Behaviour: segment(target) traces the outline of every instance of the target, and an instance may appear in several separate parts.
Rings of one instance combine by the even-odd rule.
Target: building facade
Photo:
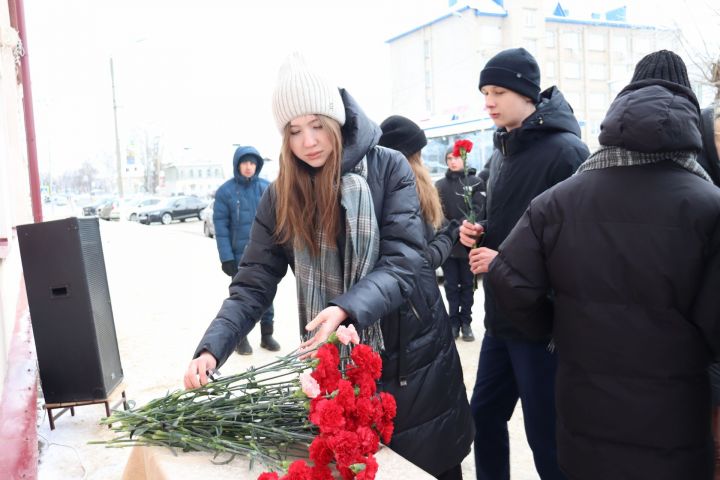
[[[481,132],[494,129],[484,110],[484,101],[478,89],[479,72],[487,61],[498,52],[507,48],[524,47],[536,57],[541,68],[542,90],[556,84],[573,108],[581,125],[583,139],[592,150],[596,147],[600,124],[613,98],[630,79],[635,63],[646,54],[662,48],[679,50],[679,37],[674,29],[628,22],[625,7],[605,12],[573,14],[559,3],[551,4],[541,0],[493,0],[462,2],[450,0],[446,12],[388,40],[391,60],[392,111],[416,120],[425,130],[430,140],[426,161],[431,164],[442,159],[438,153],[459,136],[470,137],[480,145],[471,155],[473,166],[481,165],[491,150],[492,135]]]

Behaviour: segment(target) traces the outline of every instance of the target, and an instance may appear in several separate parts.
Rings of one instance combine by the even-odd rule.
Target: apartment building
[[[430,143],[424,154],[431,165],[442,161],[442,151],[459,135],[473,139],[478,147],[471,155],[471,164],[481,165],[492,150],[492,125],[484,111],[482,97],[477,88],[480,69],[493,55],[504,49],[523,46],[536,57],[541,68],[543,90],[556,84],[574,109],[582,128],[583,139],[592,149],[596,148],[599,126],[612,99],[629,80],[636,62],[646,54],[662,48],[678,50],[679,42],[677,32],[671,28],[628,21],[626,7],[602,12],[572,12],[559,3],[536,0],[488,0],[463,2],[450,0],[445,12],[389,39],[391,62],[392,112],[413,118],[426,130]]]

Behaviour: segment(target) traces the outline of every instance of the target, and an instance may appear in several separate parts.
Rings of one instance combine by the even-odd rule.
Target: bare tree
[[[714,102],[720,102],[720,37],[717,33],[720,29],[720,9],[715,1],[704,0],[703,2],[685,0],[685,8],[692,12],[705,11],[712,18],[705,18],[707,25],[701,26],[693,17],[691,25],[678,26],[677,33],[685,54],[684,56],[689,62],[692,70],[699,81],[714,88],[715,92]],[[690,38],[690,33],[694,33],[696,38]],[[692,29],[691,32],[685,29]]]

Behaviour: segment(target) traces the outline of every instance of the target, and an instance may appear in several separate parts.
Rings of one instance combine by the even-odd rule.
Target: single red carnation
[[[316,465],[312,467],[312,480],[335,480],[331,470],[329,466],[325,465]]]
[[[379,443],[379,439],[378,434],[374,432],[371,428],[364,426],[359,426],[356,431],[359,443],[359,450],[362,455],[367,455],[374,454],[378,449]]]
[[[321,433],[332,434],[342,429],[345,425],[345,421],[344,412],[341,406],[333,399],[321,399],[315,406],[314,410],[310,415],[310,421],[319,427]]]
[[[302,460],[295,460],[290,466],[287,473],[283,478],[283,480],[313,480],[312,469]]]
[[[382,370],[382,361],[379,355],[368,346],[363,344],[361,344],[354,347],[351,353],[351,357],[356,367],[364,371],[371,376],[374,380],[378,380],[380,378]]]
[[[278,473],[274,472],[266,472],[262,473],[258,476],[257,480],[279,480],[279,478]]]
[[[453,156],[457,157],[461,157],[465,159],[466,154],[472,151],[473,144],[470,140],[464,139],[460,139],[455,142],[453,149]]]
[[[358,473],[355,479],[358,480],[374,480],[378,470],[378,464],[374,456],[375,455],[370,454],[365,461],[365,469]]]
[[[338,432],[335,434],[328,437],[328,444],[335,454],[336,463],[338,467],[343,466],[349,466],[356,462],[357,459],[360,454],[360,442],[356,433],[345,430]]]
[[[309,456],[316,466],[328,465],[334,458],[334,454],[327,444],[325,437],[321,435],[317,435],[314,439],[309,448]]]
[[[338,382],[341,378],[341,374],[338,367],[339,363],[339,355],[337,347],[333,344],[323,344],[317,352],[318,365],[310,375],[318,382],[322,394],[328,394],[337,389]]]
[[[364,426],[368,427],[375,423],[377,419],[382,420],[382,408],[379,401],[373,402],[369,397],[359,397],[356,401],[355,409],[352,412],[352,416],[358,426]]]
[[[352,384],[347,380],[341,379],[338,383],[338,393],[335,398],[335,401],[343,408],[345,412],[351,412],[355,407],[356,399],[355,394],[355,390]]]

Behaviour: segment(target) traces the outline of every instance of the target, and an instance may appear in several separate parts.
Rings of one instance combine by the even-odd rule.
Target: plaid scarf
[[[320,247],[320,254],[313,257],[306,247],[294,249],[294,271],[296,278],[296,284],[301,336],[305,331],[305,326],[328,306],[329,301],[347,291],[373,268],[379,256],[379,230],[370,189],[367,182],[367,159],[363,158],[355,168],[341,177],[341,205],[345,212],[345,240],[344,259],[341,259],[334,238],[328,238],[322,225],[315,234]],[[384,349],[384,345],[379,320],[359,332],[361,342],[370,346],[378,352]],[[307,334],[306,338],[314,335],[314,331]]]
[[[631,151],[620,147],[610,146],[602,146],[585,161],[577,170],[576,174],[589,170],[600,169],[619,166],[629,166],[642,165],[660,162],[666,160],[670,160],[704,179],[708,181],[712,181],[705,171],[696,160],[697,156],[696,152],[685,151],[646,153]]]

